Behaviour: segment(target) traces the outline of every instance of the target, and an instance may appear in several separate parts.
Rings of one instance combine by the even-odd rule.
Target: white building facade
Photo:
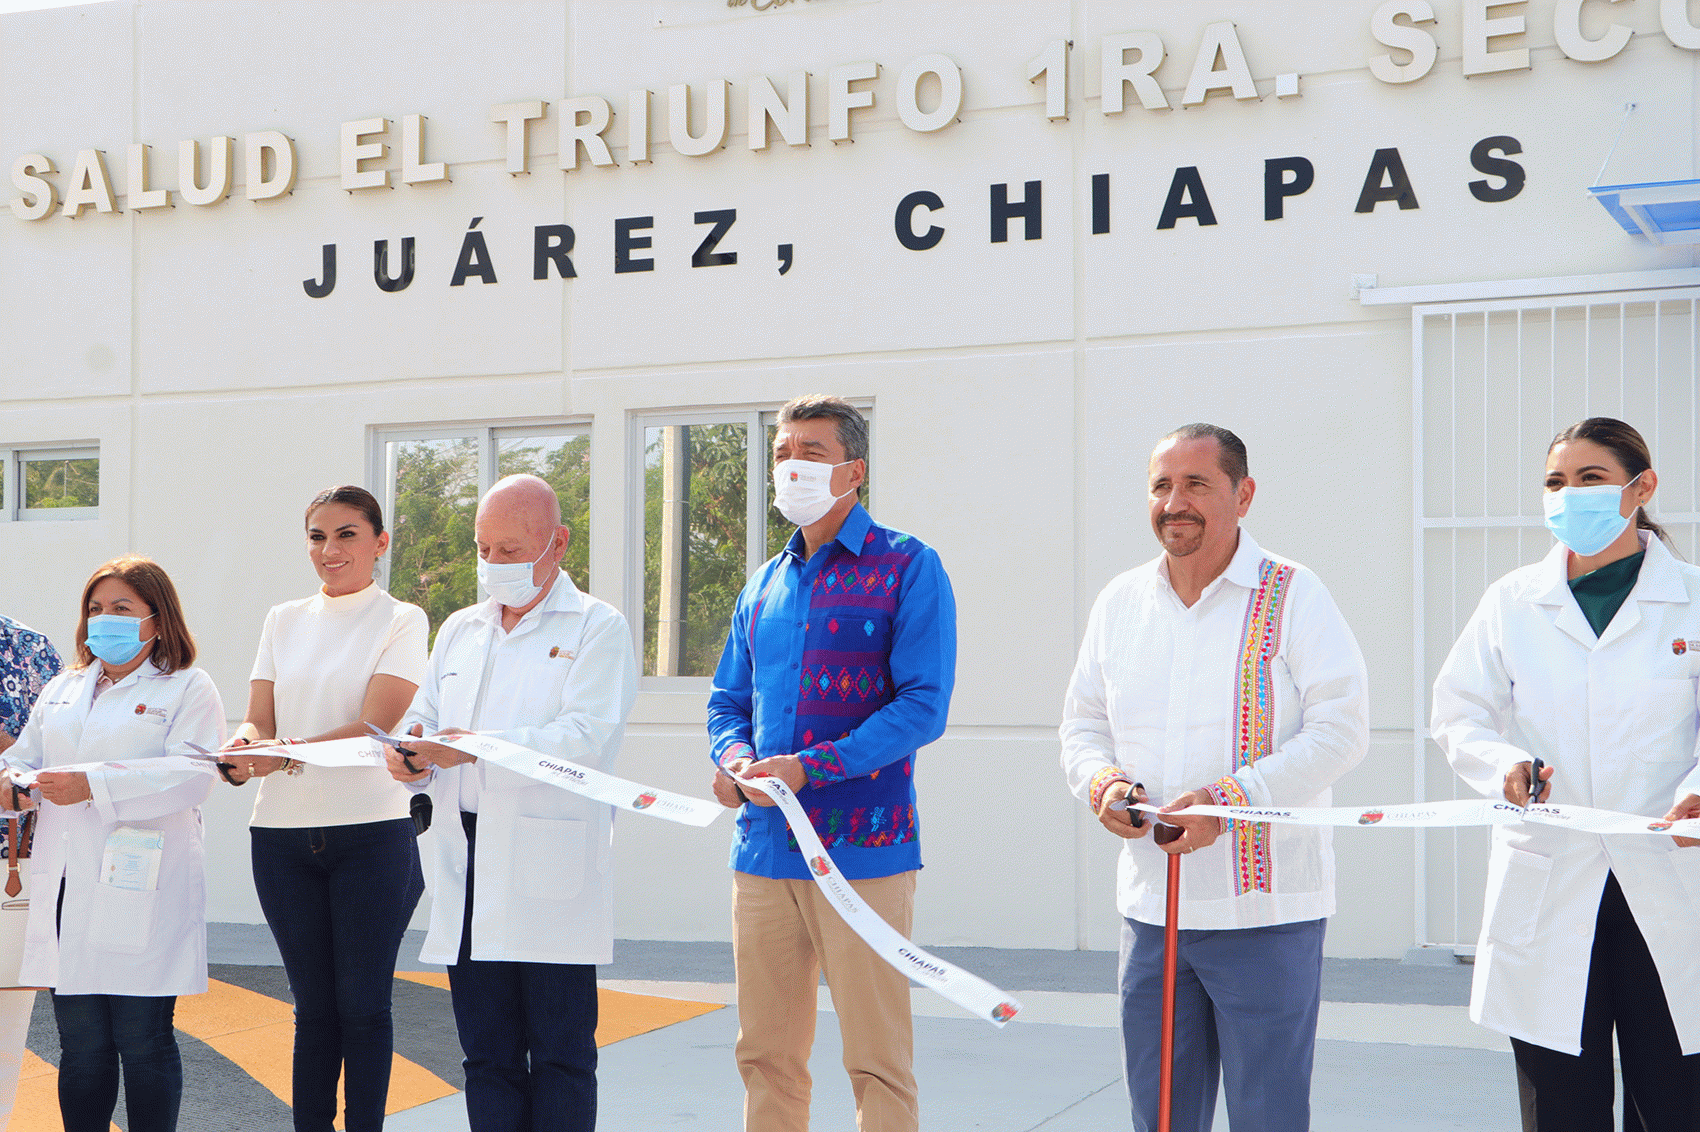
[[[1247,440],[1258,493],[1247,524],[1262,543],[1317,570],[1358,634],[1371,674],[1372,751],[1335,789],[1339,805],[1453,796],[1452,775],[1422,733],[1431,676],[1488,581],[1550,546],[1539,520],[1540,461],[1552,432],[1587,414],[1621,415],[1647,434],[1662,481],[1656,512],[1695,559],[1699,278],[1680,181],[1695,177],[1700,5],[1689,0],[982,0],[666,0],[428,3],[117,2],[0,17],[0,159],[11,174],[0,222],[0,610],[70,646],[81,583],[96,564],[130,549],[157,557],[178,583],[207,668],[237,715],[266,608],[311,592],[301,512],[321,487],[358,482],[384,499],[397,535],[392,592],[446,609],[471,599],[469,503],[499,473],[538,469],[561,486],[574,527],[576,582],[628,613],[646,670],[620,764],[625,777],[702,795],[709,785],[703,713],[730,592],[769,552],[765,426],[792,395],[834,391],[865,407],[872,425],[871,512],[939,548],[959,600],[959,671],[949,730],[918,762],[925,860],[915,933],[922,944],[1101,949],[1115,946],[1113,842],[1063,786],[1054,727],[1086,612],[1107,579],[1156,553],[1145,510],[1144,459],[1160,434],[1195,419],[1227,425]],[[1340,907],[1327,940],[1332,955],[1397,956],[1415,944],[1469,945],[1478,924],[1486,835],[1372,830],[1339,833]],[[728,825],[701,831],[631,816],[618,824],[618,935],[716,941],[729,935]],[[211,920],[259,921],[247,864],[247,792],[220,787],[207,807]],[[1586,192],[1596,184],[1660,184],[1619,199],[1634,235]]]

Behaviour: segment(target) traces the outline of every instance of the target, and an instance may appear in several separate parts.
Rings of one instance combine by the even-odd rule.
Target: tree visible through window
[[[747,500],[749,424],[741,423],[655,426],[644,431],[645,522],[644,527],[644,673],[667,676],[709,676],[717,663],[736,600],[747,577]]]
[[[390,456],[394,470],[389,579],[389,592],[399,600],[420,606],[428,616],[432,637],[449,614],[476,601],[476,582],[473,522],[479,487],[477,439],[469,438],[392,442]]]
[[[648,423],[642,431],[644,492],[642,541],[643,633],[643,673],[652,676],[711,677],[723,648],[737,598],[748,578],[765,560],[782,551],[795,529],[772,505],[771,467],[775,412],[729,412],[719,420],[682,417],[675,423]]]
[[[0,445],[0,521],[27,520],[80,520],[97,518],[100,499],[100,453],[97,444],[82,442],[53,447],[44,445],[14,446]]]
[[[478,499],[497,477],[518,473],[539,475],[554,487],[561,502],[563,523],[572,530],[563,567],[580,589],[588,589],[589,538],[589,433],[581,426],[521,426],[509,428],[471,427],[465,435],[395,436],[385,439],[384,454],[391,500],[389,522],[393,534],[389,562],[389,590],[397,599],[419,605],[427,614],[433,636],[449,614],[478,601],[474,523]]]
[[[66,457],[32,458],[27,454],[20,459],[23,466],[23,505],[26,510],[57,508],[92,508],[99,505],[99,457]]]

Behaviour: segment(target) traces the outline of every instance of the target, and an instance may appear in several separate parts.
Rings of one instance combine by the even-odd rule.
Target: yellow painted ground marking
[[[211,979],[207,994],[178,997],[175,1014],[175,1028],[205,1043],[246,1072],[286,1104],[289,1104],[293,1039],[293,1010],[288,1004],[246,988]]]
[[[57,1072],[54,1066],[26,1048],[23,1052],[17,1092],[11,1115],[6,1127],[6,1132],[41,1132],[61,1126],[57,1094]],[[120,1132],[115,1124],[110,1126],[112,1132]]]
[[[205,1043],[245,1071],[287,1105],[291,1095],[293,1043],[293,1010],[289,1005],[265,995],[218,980],[209,980],[208,994],[179,997],[176,1014],[176,1028]],[[456,1089],[423,1067],[396,1054],[393,1061],[386,1112],[393,1113],[455,1093]],[[340,1114],[335,1127],[343,1127]],[[344,1106],[339,1096],[338,1111]]]
[[[213,979],[205,995],[179,996],[175,1016],[176,1029],[205,1043],[247,1073],[287,1105],[291,1096],[293,1041],[293,1010],[288,1004],[245,988]],[[37,1132],[58,1126],[57,1070],[37,1055],[25,1049],[16,1101],[5,1132]],[[398,1055],[393,1060],[386,1112],[391,1114],[456,1093],[456,1089],[423,1067]],[[338,1113],[345,1107],[339,1086]],[[334,1127],[344,1128],[340,1114]]]
[[[449,990],[448,975],[446,971],[428,971],[424,972],[410,971],[397,971],[394,977],[423,985],[429,986],[444,990]]]
[[[394,1055],[385,1113],[391,1114],[457,1093],[456,1089],[427,1069],[399,1055]],[[339,1082],[339,1113],[343,1108],[341,1087]],[[336,1124],[337,1129],[344,1128],[340,1116]]]
[[[599,989],[599,1022],[595,1040],[599,1047],[694,1018],[724,1007],[719,1004],[693,1002],[603,989]],[[448,990],[447,972],[398,972],[395,977],[428,986]]]

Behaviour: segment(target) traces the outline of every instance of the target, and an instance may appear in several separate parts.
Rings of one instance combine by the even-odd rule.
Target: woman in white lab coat
[[[20,980],[50,988],[61,1042],[58,1093],[65,1132],[106,1132],[114,1111],[122,1066],[129,1132],[168,1132],[176,1127],[183,1075],[172,1023],[176,996],[207,990],[202,835],[199,807],[213,783],[214,767],[185,744],[216,750],[223,738],[224,710],[212,679],[192,665],[196,652],[171,580],[155,562],[132,554],[99,567],[84,588],[74,666],[46,685],[20,738],[5,754],[0,790],[32,782],[40,812],[31,876],[33,895]]]
[[[1700,569],[1677,559],[1644,509],[1659,483],[1646,444],[1631,426],[1609,418],[1589,418],[1559,433],[1548,450],[1543,505],[1558,544],[1542,561],[1511,573],[1490,587],[1436,679],[1431,732],[1462,778],[1481,793],[1523,805],[1530,799],[1532,759],[1543,760],[1539,800],[1670,819],[1700,816],[1696,683],[1700,672]],[[1612,1037],[1616,1031],[1625,1088],[1626,1127],[1655,1132],[1693,1132],[1700,1101],[1700,852],[1694,839],[1647,835],[1599,836],[1526,823],[1495,829],[1472,993],[1471,1018],[1513,1039],[1526,1132],[1605,1132],[1612,1127],[1614,1083]]]

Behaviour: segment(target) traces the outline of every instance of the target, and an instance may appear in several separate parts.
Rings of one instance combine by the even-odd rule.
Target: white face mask
[[[553,545],[552,537],[541,554],[532,563],[490,563],[481,558],[477,560],[476,568],[478,582],[488,595],[507,607],[520,609],[532,601],[543,588],[533,581],[534,567],[548,555]]]
[[[831,476],[835,468],[854,461],[847,461],[833,465],[812,461],[789,459],[775,463],[772,475],[775,491],[775,505],[786,520],[800,527],[807,527],[823,518],[843,496],[833,496],[831,489]]]

